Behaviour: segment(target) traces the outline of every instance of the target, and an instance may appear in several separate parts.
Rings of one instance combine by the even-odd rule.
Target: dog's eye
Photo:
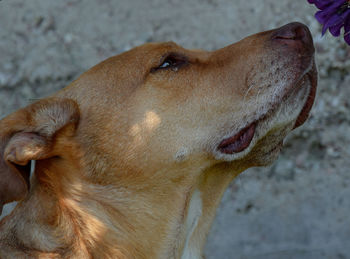
[[[173,64],[176,64],[176,60],[172,59],[168,59],[170,58],[166,59],[159,67],[160,69],[167,68],[175,65]]]
[[[187,63],[187,58],[181,55],[173,54],[171,54],[164,58],[159,66],[152,69],[152,72],[159,70],[171,69],[172,70],[177,71],[179,68]]]

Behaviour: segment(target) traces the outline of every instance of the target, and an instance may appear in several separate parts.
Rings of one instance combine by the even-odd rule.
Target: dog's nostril
[[[306,43],[311,42],[311,36],[309,31],[307,27],[304,25],[300,23],[290,23],[278,29],[273,32],[272,37],[272,39],[281,40],[298,40],[302,41]]]
[[[303,40],[306,36],[307,32],[304,27],[300,26],[301,27],[296,27],[294,31],[295,33],[295,39],[298,39]]]

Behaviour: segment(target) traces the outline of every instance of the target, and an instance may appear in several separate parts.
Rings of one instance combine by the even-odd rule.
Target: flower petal
[[[345,13],[347,13],[345,17],[344,17],[345,31],[346,29],[350,30],[350,9],[347,9],[349,10]]]
[[[325,32],[329,27],[329,30],[333,36],[338,37],[340,34],[340,30],[348,16],[350,16],[350,8],[340,15],[336,14],[335,14],[324,24],[323,31]]]
[[[340,36],[340,32],[343,25],[342,23],[329,27],[329,29],[330,33],[335,37],[336,37]]]
[[[349,14],[346,18],[344,26],[345,31],[344,35],[344,39],[347,44],[350,45],[350,16]]]
[[[309,0],[307,1],[311,4],[315,4],[315,6],[319,9],[323,10],[324,9],[332,3],[331,1],[327,0]]]
[[[318,11],[317,13],[316,11],[315,17],[320,24],[325,24],[329,18],[333,13],[329,13],[324,11]]]
[[[332,11],[337,12],[339,8],[340,7],[347,1],[349,0],[334,0],[336,1],[332,1],[334,2],[326,8],[330,13]]]
[[[330,18],[324,25],[323,29],[322,30],[323,35],[329,27],[338,25],[339,24],[343,24],[343,20],[340,16],[335,14],[331,17]]]
[[[322,24],[325,24],[329,19],[332,15],[337,14],[338,10],[338,9],[346,0],[338,0],[323,10],[316,12],[315,16],[318,21]]]
[[[344,25],[345,32],[344,35],[344,39],[347,44],[350,45],[350,10],[349,6],[350,2],[349,0],[307,0],[309,4],[314,4],[321,11],[315,12],[315,17],[319,23],[323,25],[322,32],[323,36],[328,29],[333,36],[337,37],[341,34],[341,29]]]

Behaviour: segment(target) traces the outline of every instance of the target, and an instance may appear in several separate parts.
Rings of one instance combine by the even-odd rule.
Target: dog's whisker
[[[250,85],[244,96],[243,100],[246,101],[246,98],[250,90],[253,88],[254,84],[251,84],[251,87]]]

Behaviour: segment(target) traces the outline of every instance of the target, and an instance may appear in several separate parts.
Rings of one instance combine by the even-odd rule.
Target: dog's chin
[[[283,142],[285,137],[289,131],[290,127],[287,127],[280,131],[278,130],[267,135],[258,141],[258,143],[253,147],[251,151],[244,159],[249,162],[249,167],[256,166],[267,166],[273,163],[278,157],[283,147]]]

